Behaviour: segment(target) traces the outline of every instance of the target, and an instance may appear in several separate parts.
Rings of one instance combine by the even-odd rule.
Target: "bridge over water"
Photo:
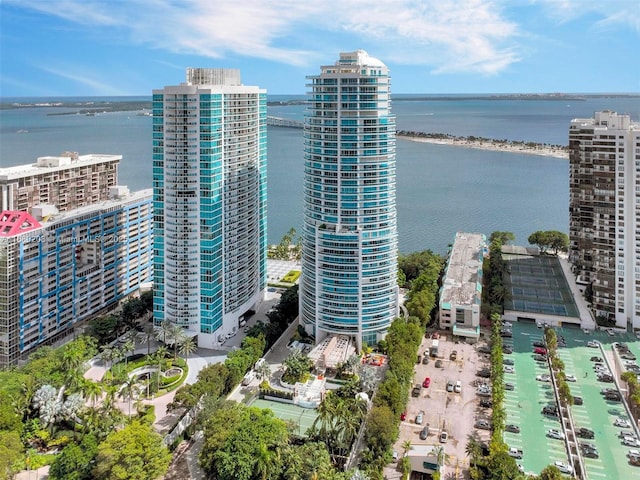
[[[303,122],[294,120],[286,119],[279,117],[271,116],[267,116],[267,125],[270,126],[292,128],[296,128],[303,129]]]

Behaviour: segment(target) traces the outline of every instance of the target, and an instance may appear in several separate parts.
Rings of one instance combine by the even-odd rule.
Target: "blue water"
[[[397,143],[397,191],[399,246],[402,253],[427,249],[444,254],[456,231],[478,231],[488,234],[496,230],[514,231],[518,243],[527,244],[526,238],[536,230],[557,230],[568,232],[568,161],[561,159],[428,144],[399,139]],[[122,154],[124,158],[120,166],[120,181],[133,190],[151,187],[151,118],[130,112],[99,114],[95,116],[73,115],[50,116],[46,114],[65,110],[56,107],[0,110],[0,167],[31,163],[39,156],[59,154],[63,152]],[[506,100],[471,99],[395,101],[393,105],[398,129],[567,145],[569,121],[574,118],[590,118],[595,111],[607,109],[630,114],[636,122],[640,117],[640,98],[590,98],[584,101]],[[303,179],[302,130],[268,127],[268,234],[270,243],[277,243],[291,226],[299,229],[302,223],[302,183]],[[269,115],[301,120],[304,109],[303,105],[269,106]]]

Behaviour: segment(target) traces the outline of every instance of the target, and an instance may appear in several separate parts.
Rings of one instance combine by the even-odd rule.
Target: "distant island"
[[[401,130],[397,132],[397,137],[419,142],[445,145],[515,153],[520,153],[568,159],[569,155],[569,151],[568,146],[559,145],[543,144],[532,142],[516,141],[504,139],[503,140],[472,136],[465,137],[439,133],[430,133]]]

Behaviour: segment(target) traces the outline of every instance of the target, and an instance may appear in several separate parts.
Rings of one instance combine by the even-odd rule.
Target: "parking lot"
[[[640,469],[629,464],[626,454],[631,447],[623,445],[618,436],[622,428],[614,426],[615,418],[628,419],[622,402],[607,401],[600,391],[605,388],[615,388],[615,384],[601,382],[596,378],[591,357],[606,357],[610,364],[613,359],[612,346],[614,341],[627,341],[638,348],[637,339],[619,334],[611,336],[603,332],[594,332],[587,334],[576,328],[556,328],[558,337],[564,337],[567,346],[558,348],[558,355],[565,365],[565,374],[575,376],[575,382],[569,382],[572,395],[581,397],[584,403],[571,407],[576,431],[582,427],[594,431],[594,439],[577,438],[575,442],[592,444],[596,448],[598,458],[583,458],[588,477],[592,479],[605,478],[640,478]],[[551,382],[536,381],[537,376],[549,374],[547,363],[534,360],[534,342],[542,341],[543,329],[532,324],[514,323],[513,328],[513,338],[504,339],[504,345],[513,345],[513,354],[504,356],[514,360],[515,374],[504,373],[505,382],[514,383],[514,390],[505,392],[505,409],[507,413],[507,424],[517,424],[520,428],[520,434],[506,432],[504,438],[508,446],[523,449],[523,458],[518,461],[526,472],[539,473],[543,467],[556,461],[568,462],[564,440],[549,438],[549,429],[564,430],[560,422],[556,417],[541,414],[542,407],[556,403]],[[602,348],[586,346],[589,341],[601,342]]]
[[[530,324],[521,324],[515,323],[512,328],[513,338],[503,338],[503,344],[513,346],[513,354],[504,355],[504,359],[513,359],[515,374],[504,373],[504,381],[513,384],[514,390],[506,390],[504,406],[507,414],[506,424],[513,424],[520,427],[520,433],[505,432],[504,439],[509,446],[523,450],[523,458],[516,461],[524,468],[525,472],[538,474],[544,466],[559,461],[568,463],[564,441],[548,438],[547,434],[550,429],[562,429],[560,422],[556,417],[541,414],[543,406],[556,404],[551,382],[536,381],[536,377],[550,373],[547,362],[539,362],[534,359],[534,342],[542,342],[544,333],[542,329]]]
[[[489,365],[478,356],[474,345],[454,342],[442,335],[439,340],[438,358],[431,357],[426,365],[422,363],[415,365],[414,385],[421,385],[418,397],[410,396],[407,408],[405,420],[401,421],[399,438],[394,449],[402,455],[402,444],[408,439],[414,444],[443,445],[446,456],[446,472],[456,472],[468,468],[468,459],[465,452],[468,434],[473,432],[478,413],[478,398],[475,393],[475,372],[482,365]],[[447,383],[451,380],[453,387],[459,379],[461,386],[461,393],[447,392]],[[421,355],[433,344],[431,339],[424,338],[419,351]],[[439,443],[439,436],[444,428],[449,436],[446,443]],[[428,425],[429,434],[426,439],[420,439],[420,432]],[[424,411],[422,425],[416,424],[416,417],[420,411]],[[489,441],[489,431],[480,430],[482,440]],[[430,379],[429,387],[421,387],[426,377]],[[453,349],[457,352],[456,360],[449,360]],[[442,364],[439,368],[435,366],[438,359]]]

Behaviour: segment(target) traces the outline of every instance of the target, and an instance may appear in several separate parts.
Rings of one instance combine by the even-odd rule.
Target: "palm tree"
[[[99,356],[105,363],[106,364],[106,368],[110,368],[110,365],[114,358],[114,352],[112,348],[106,345],[101,347],[102,350]]]
[[[173,323],[169,331],[169,335],[171,340],[173,344],[174,356],[174,360],[177,359],[177,354],[179,345],[183,342],[186,336],[184,330],[182,326]]]
[[[474,468],[477,466],[477,462],[480,457],[482,453],[482,450],[480,442],[477,438],[470,434],[467,438],[468,438],[466,446],[465,451],[470,458],[472,464]]]
[[[102,396],[103,390],[101,384],[97,382],[87,379],[85,379],[82,385],[82,391],[84,396],[92,403],[92,407],[95,408],[96,401]]]
[[[132,399],[134,398],[138,391],[136,379],[132,376],[127,379],[127,380],[122,386],[118,395],[118,396],[124,400],[128,400],[129,405],[128,406],[128,414],[131,418],[131,407]]]
[[[146,330],[142,332],[137,332],[138,338],[140,342],[145,342],[147,346],[147,356],[149,356],[151,352],[150,351],[150,343],[153,338],[155,338],[155,332],[152,330]]]
[[[158,341],[162,341],[166,345],[167,336],[170,336],[171,328],[174,325],[168,320],[163,320],[160,324],[155,326],[155,336]]]
[[[153,361],[158,365],[157,384],[157,390],[161,389],[160,388],[160,377],[162,373],[162,364],[166,357],[168,350],[165,346],[160,346],[156,351],[153,357],[154,357]]]
[[[128,363],[128,357],[129,352],[134,352],[135,350],[135,341],[129,338],[126,341],[122,346],[122,351],[124,355],[125,361],[125,367]]]
[[[278,456],[277,451],[271,450],[264,443],[260,443],[258,453],[256,459],[256,473],[260,476],[261,480],[271,479],[273,475],[279,467],[278,462]]]
[[[404,455],[402,456],[406,456],[407,453],[411,450],[411,446],[412,444],[410,440],[405,440],[401,445],[404,451]]]
[[[179,346],[179,353],[187,357],[188,358],[190,354],[194,353],[198,348],[196,343],[193,337],[185,337],[182,341]]]

